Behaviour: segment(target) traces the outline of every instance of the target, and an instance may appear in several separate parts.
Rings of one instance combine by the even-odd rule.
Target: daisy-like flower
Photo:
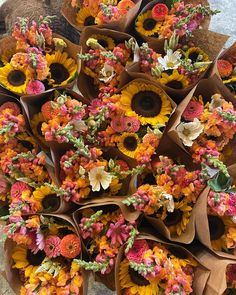
[[[124,122],[125,126],[125,131],[129,132],[134,133],[138,131],[140,127],[140,120],[139,122],[138,118],[134,117],[127,117],[122,120]]]
[[[55,236],[48,236],[45,241],[44,252],[45,250],[46,255],[50,258],[54,258],[60,255],[60,247],[61,239],[59,237]]]
[[[60,246],[60,251],[61,255],[67,258],[72,259],[79,255],[81,251],[81,246],[80,239],[77,235],[73,234],[68,234],[70,235],[66,235],[61,241]]]
[[[183,142],[184,145],[190,147],[192,146],[193,142],[202,132],[204,128],[204,127],[201,123],[196,117],[193,121],[193,122],[184,123],[182,122],[177,126],[176,130],[178,134],[178,135]]]
[[[19,181],[16,182],[12,185],[10,193],[11,193],[11,197],[14,198],[20,198],[23,192],[23,191],[28,190],[30,190],[30,188],[26,183]]]
[[[39,94],[45,91],[45,87],[43,83],[41,81],[37,80],[31,80],[27,85],[26,89],[26,93],[29,94],[35,95],[33,94]]]
[[[101,78],[100,76],[99,80],[105,83],[109,83],[113,78],[116,74],[116,73],[113,66],[112,66],[107,63],[106,62],[100,72]]]
[[[203,104],[200,102],[196,100],[191,100],[184,111],[182,115],[183,118],[187,121],[192,121],[196,118],[199,118],[203,112],[204,108]]]
[[[146,240],[141,239],[139,240],[135,240],[132,247],[128,252],[126,255],[127,259],[130,261],[138,263],[141,263],[143,258],[144,253],[149,250],[149,246]]]
[[[108,188],[111,183],[112,179],[112,177],[109,173],[105,171],[103,166],[99,167],[92,168],[88,174],[89,174],[89,178],[90,184],[92,187],[92,191],[100,191],[101,187],[105,190]]]
[[[111,126],[114,131],[117,132],[121,133],[125,131],[126,127],[125,121],[124,118],[123,118],[119,116],[118,117],[114,117],[111,122]]]
[[[162,57],[159,57],[158,60],[159,64],[161,65],[164,70],[173,69],[177,69],[179,66],[181,62],[180,60],[181,56],[181,53],[178,51],[173,52],[170,48],[169,50],[168,48],[166,56]]]
[[[114,245],[117,243],[118,243],[121,245],[125,242],[126,242],[129,236],[129,231],[130,233],[129,227],[121,221],[119,221],[114,224],[115,223],[111,223],[107,232],[106,236],[109,238],[111,238],[111,244]]]

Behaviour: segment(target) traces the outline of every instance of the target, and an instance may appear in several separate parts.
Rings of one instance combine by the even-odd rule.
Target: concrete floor
[[[226,34],[231,36],[227,43],[227,47],[231,44],[236,41],[236,0],[226,1],[228,0],[209,0],[210,5],[212,8],[220,10],[221,14],[214,16],[211,22],[210,26],[210,30],[221,33]],[[89,282],[89,286],[88,295],[111,295],[116,293],[112,292],[102,285],[93,281],[92,277]],[[0,295],[12,295],[14,294],[7,283],[4,278],[0,274]],[[3,269],[3,244],[0,240],[0,271],[4,270]],[[0,6],[4,1],[6,0],[0,0]],[[0,238],[1,236],[1,225],[0,227]],[[7,0],[10,1],[15,1],[13,0]]]

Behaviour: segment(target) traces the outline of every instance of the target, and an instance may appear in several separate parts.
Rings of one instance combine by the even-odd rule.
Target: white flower
[[[102,76],[99,80],[105,83],[107,83],[111,81],[116,74],[114,69],[115,68],[110,65],[106,63],[105,62],[104,66],[100,72],[101,76]]]
[[[166,56],[163,57],[165,58],[159,57],[158,60],[159,64],[161,65],[164,70],[173,69],[177,69],[181,62],[180,60],[181,56],[181,53],[178,51],[173,52],[170,48],[169,50],[168,48]]]
[[[211,101],[209,106],[209,110],[211,111],[214,111],[215,109],[220,108],[222,107],[223,99],[222,101],[222,96],[219,94],[214,94],[213,96],[212,94]]]
[[[167,211],[170,212],[174,212],[175,205],[174,200],[172,195],[165,193],[162,194],[167,202]]]
[[[176,129],[180,138],[182,139],[184,145],[187,146],[191,147],[193,143],[193,139],[194,141],[202,132],[204,128],[203,124],[196,118],[195,118],[193,122],[183,123],[183,122],[178,125]]]
[[[90,170],[89,174],[88,172],[90,184],[92,187],[92,191],[100,191],[101,187],[101,185],[104,190],[108,188],[112,180],[112,175],[105,171],[103,166],[99,167],[96,167]]]

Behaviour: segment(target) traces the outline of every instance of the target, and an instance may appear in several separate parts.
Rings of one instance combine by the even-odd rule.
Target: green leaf
[[[229,189],[233,182],[233,179],[231,177],[227,177],[224,173],[220,171],[215,178],[212,179],[208,181],[208,185],[216,192],[220,192],[225,191],[228,189]]]
[[[229,189],[225,192],[230,193],[236,193],[236,188],[232,188],[230,189]]]

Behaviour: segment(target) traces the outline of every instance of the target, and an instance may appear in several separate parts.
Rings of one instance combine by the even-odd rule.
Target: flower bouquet
[[[131,247],[134,240],[138,232],[137,228],[138,222],[134,218],[138,217],[138,215],[130,215],[124,205],[118,201],[107,202],[89,205],[85,206],[77,211],[73,214],[74,219],[81,237],[86,248],[89,261],[84,258],[83,260],[74,260],[80,267],[86,270],[92,270],[95,274],[95,278],[101,281],[111,289],[115,291],[114,265],[115,267],[116,258],[120,248],[126,243]]]
[[[235,67],[236,61],[236,43],[233,44],[233,45],[222,53],[216,62],[212,74],[216,73],[222,80],[224,84],[230,91],[235,97],[236,93],[236,65]]]
[[[140,8],[141,0],[97,0],[93,1],[85,0],[82,1],[78,0],[64,0],[64,2],[61,11],[62,14],[70,24],[78,30],[81,31],[88,26],[94,26],[105,27],[117,30],[118,31],[125,31],[129,26]]]
[[[208,181],[208,188],[201,194],[200,201],[197,205],[198,206],[196,222],[196,228],[198,239],[207,247],[212,250],[216,251],[217,254],[223,256],[224,252],[229,254],[236,255],[236,221],[235,223],[236,213],[235,201],[236,195],[235,183],[236,177],[236,166],[232,165],[227,169],[231,177],[226,177],[222,172],[218,173],[215,177]]]
[[[236,132],[235,101],[233,97],[228,95],[227,92],[217,77],[212,77],[208,79],[200,81],[196,88],[184,99],[177,110],[177,115],[175,121],[168,132],[169,136],[181,147],[190,153],[195,163],[206,165],[214,169],[219,169],[227,175],[227,171],[224,163],[229,165],[235,162],[235,153],[232,143],[235,137]]]
[[[29,95],[41,93],[49,89],[61,86],[72,87],[71,83],[75,78],[78,70],[77,59],[77,53],[81,48],[59,35],[53,34],[50,25],[52,17],[40,18],[38,22],[32,21],[31,24],[27,18],[19,18],[13,30],[12,35],[1,40],[0,45],[0,75],[1,85],[12,92],[18,95],[28,94]]]
[[[189,252],[180,246],[167,243],[155,237],[147,235],[140,235],[134,242],[133,246],[128,248],[126,246],[122,247],[117,258],[116,271],[116,286],[118,295],[135,294],[145,295],[148,294],[193,294],[191,293],[202,295],[210,272]]]
[[[220,12],[211,10],[207,1],[199,1],[202,3],[196,3],[196,1],[167,1],[166,4],[156,0],[155,0],[148,3],[141,11],[138,15],[135,21],[135,31],[142,39],[146,41],[150,41],[168,39],[175,33],[180,37],[187,37],[191,36],[195,30],[200,28],[202,24],[206,30],[209,25],[209,17]]]
[[[124,77],[126,68],[135,61],[138,61],[138,46],[134,38],[126,33],[120,32],[119,34],[115,31],[109,29],[87,28],[81,33],[80,44],[82,48],[82,53],[78,55],[78,57],[81,63],[81,70],[78,79],[77,85],[83,95],[91,100],[98,97],[98,95],[105,95],[108,93],[114,93],[119,87],[120,83]]]
[[[6,271],[6,278],[17,294],[42,294],[83,294],[83,291],[86,287],[86,280],[79,266],[72,261],[76,257],[80,257],[81,253],[81,244],[80,239],[75,230],[73,223],[69,218],[62,215],[54,216],[44,215],[33,215],[23,219],[12,216],[16,223],[5,227],[5,232],[13,241],[7,239],[5,243]]]
[[[164,156],[159,156],[159,159],[155,159],[151,162],[152,168],[145,170],[138,180],[138,184],[137,191],[122,201],[125,204],[134,210],[144,214],[145,219],[150,223],[164,236],[170,240],[185,243],[191,243],[194,238],[195,232],[195,220],[196,210],[195,206],[201,193],[207,184],[203,174],[202,176],[202,171],[195,167],[194,171],[189,169],[183,164],[188,162],[188,160],[178,163],[178,159],[175,163],[170,157]],[[183,152],[181,157],[184,157]]]

